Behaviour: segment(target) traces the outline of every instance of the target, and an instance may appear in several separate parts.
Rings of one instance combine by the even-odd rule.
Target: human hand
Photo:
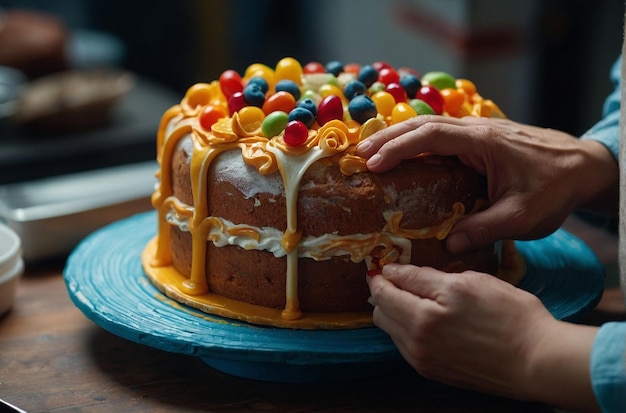
[[[373,315],[374,323],[389,334],[405,359],[423,376],[448,384],[513,398],[541,401],[568,408],[593,410],[596,406],[589,379],[589,357],[596,330],[591,327],[574,325],[556,320],[535,296],[497,278],[486,274],[469,271],[455,274],[442,272],[428,267],[418,267],[410,265],[387,264],[380,275],[367,277],[374,309]]]
[[[426,153],[458,157],[462,162],[487,177],[490,208],[462,219],[452,229],[447,239],[448,249],[455,254],[483,246],[501,239],[533,239],[545,236],[557,229],[575,208],[587,205],[611,192],[617,206],[618,173],[617,164],[604,146],[594,141],[581,140],[563,132],[516,123],[509,120],[471,117],[459,118],[423,115],[391,126],[371,136],[357,146],[356,155],[368,158],[367,165],[372,172],[381,172],[392,168],[402,160]]]

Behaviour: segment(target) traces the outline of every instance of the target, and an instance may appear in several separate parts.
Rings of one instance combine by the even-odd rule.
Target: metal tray
[[[0,186],[0,219],[19,234],[22,240],[24,260],[31,261],[66,254],[81,240],[88,234],[101,227],[128,216],[151,209],[150,197],[154,189],[157,166],[155,160],[77,173]]]

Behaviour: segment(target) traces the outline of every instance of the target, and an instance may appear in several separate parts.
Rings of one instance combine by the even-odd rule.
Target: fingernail
[[[371,146],[371,142],[368,140],[364,140],[357,145],[356,150],[358,152],[363,152],[368,150]]]
[[[449,234],[446,244],[449,251],[453,253],[457,253],[467,251],[470,247],[470,241],[465,232],[459,232],[457,233]]]
[[[374,166],[380,162],[381,158],[382,158],[380,154],[376,153],[369,158],[366,163],[368,167]]]
[[[371,305],[375,307],[376,305],[372,297],[370,296],[367,300],[367,302]]]

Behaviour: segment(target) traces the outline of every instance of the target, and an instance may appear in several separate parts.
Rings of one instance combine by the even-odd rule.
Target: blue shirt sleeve
[[[600,327],[593,344],[590,362],[591,382],[594,394],[603,413],[626,412],[626,322],[611,322]],[[619,157],[620,127],[619,129],[621,89],[620,85],[621,73],[621,56],[611,69],[611,78],[616,88],[606,99],[603,109],[603,118],[580,138],[583,139],[593,139],[605,145],[618,162]]]
[[[619,129],[621,90],[620,84],[621,82],[621,56],[614,64],[611,70],[611,79],[615,87],[614,91],[606,98],[603,108],[603,118],[584,134],[580,139],[589,139],[597,141],[605,145],[617,161],[619,158],[619,138],[620,134]]]
[[[626,322],[611,322],[601,326],[594,340],[591,357],[591,382],[596,399],[603,413],[626,412]]]

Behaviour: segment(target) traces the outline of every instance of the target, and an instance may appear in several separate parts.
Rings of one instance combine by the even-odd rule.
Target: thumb
[[[465,217],[458,221],[451,230],[447,238],[446,243],[448,250],[453,254],[465,252],[479,248],[503,239],[514,237],[519,235],[516,230],[520,223],[515,221],[511,203],[505,200],[501,200],[487,209]]]

